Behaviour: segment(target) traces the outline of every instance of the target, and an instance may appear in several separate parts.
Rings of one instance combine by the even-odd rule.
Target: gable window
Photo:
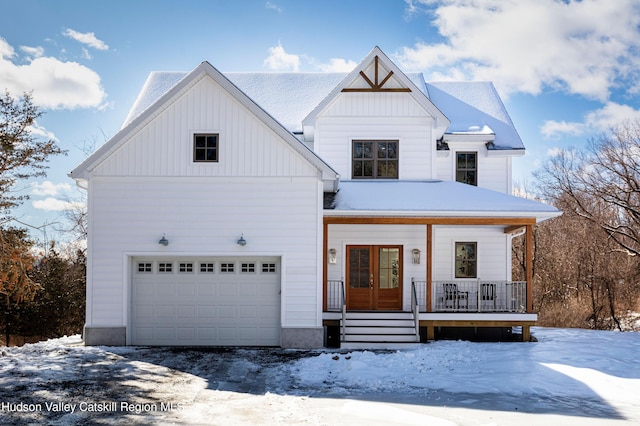
[[[398,140],[354,140],[352,146],[352,179],[398,179]]]
[[[218,144],[219,138],[219,134],[194,134],[194,162],[218,162],[218,152],[219,148]]]
[[[477,278],[477,242],[455,242],[455,278]]]
[[[472,185],[477,186],[477,152],[458,152],[456,162],[456,181]]]

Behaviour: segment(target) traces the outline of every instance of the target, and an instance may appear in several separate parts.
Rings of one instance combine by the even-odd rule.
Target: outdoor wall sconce
[[[329,264],[336,264],[337,262],[337,252],[335,248],[332,248],[328,250],[328,260]]]
[[[412,260],[414,264],[420,264],[420,250],[416,248],[412,250]]]
[[[164,233],[162,237],[158,242],[158,244],[159,244],[166,247],[169,243],[169,242],[166,238]]]
[[[237,244],[241,246],[245,246],[247,243],[247,242],[244,238],[242,233],[240,239],[237,240]]]

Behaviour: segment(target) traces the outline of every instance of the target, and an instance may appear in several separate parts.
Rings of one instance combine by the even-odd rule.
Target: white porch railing
[[[445,281],[432,281],[433,307],[433,312],[517,312],[522,313],[526,312],[526,281],[500,281],[492,280],[488,281],[478,280],[472,281],[464,280],[449,280]],[[412,280],[419,295],[420,305],[420,311],[425,313],[426,307],[421,303],[426,303],[426,281]]]

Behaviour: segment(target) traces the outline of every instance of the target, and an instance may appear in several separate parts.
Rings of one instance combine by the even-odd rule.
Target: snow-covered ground
[[[83,347],[77,336],[17,347],[0,348],[0,424],[180,424],[330,424],[371,425],[379,424],[462,425],[599,425],[640,423],[640,334],[564,329],[533,328],[537,343],[474,343],[462,341],[440,341],[422,345],[418,349],[395,351],[298,351],[275,349],[197,349],[129,347]]]

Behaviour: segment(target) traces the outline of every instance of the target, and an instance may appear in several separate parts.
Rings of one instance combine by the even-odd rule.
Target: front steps
[[[412,312],[376,312],[346,312],[345,333],[340,345],[341,349],[390,349],[413,348],[420,342],[420,336],[416,334],[414,318]]]

